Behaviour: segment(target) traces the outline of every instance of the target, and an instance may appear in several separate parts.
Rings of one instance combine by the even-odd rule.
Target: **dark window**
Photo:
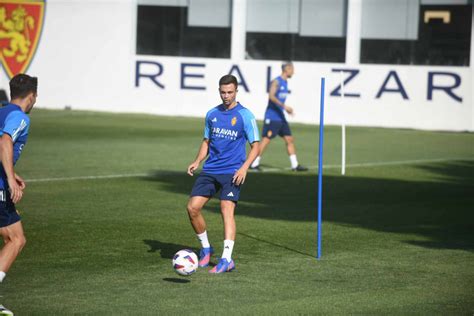
[[[388,64],[442,65],[469,66],[472,10],[471,5],[421,5],[419,21],[418,36],[418,40],[393,40],[371,39],[363,39],[361,43],[361,63]],[[432,19],[425,23],[424,18],[426,11],[449,11],[451,16],[449,23],[445,23],[440,19]]]
[[[231,27],[189,27],[187,24],[188,7],[154,6],[138,5],[137,16],[137,32],[136,53],[143,55],[161,55],[178,56],[197,57],[226,58],[230,57]]]
[[[334,37],[335,38],[321,37],[308,37],[295,34],[285,33],[265,33],[247,32],[246,44],[247,58],[252,59],[286,60],[303,61],[341,62],[345,62],[345,52],[346,38]]]

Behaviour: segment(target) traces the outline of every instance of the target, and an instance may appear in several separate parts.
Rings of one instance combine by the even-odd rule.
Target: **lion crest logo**
[[[234,126],[236,125],[237,121],[237,117],[233,117],[231,121],[231,125]]]
[[[5,71],[10,79],[16,74],[26,72],[36,51],[43,26],[45,4],[45,0],[0,0],[0,60]]]

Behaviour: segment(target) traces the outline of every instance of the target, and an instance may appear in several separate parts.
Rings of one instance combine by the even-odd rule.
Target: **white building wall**
[[[28,73],[38,76],[40,81],[38,107],[60,109],[68,105],[74,109],[119,112],[132,112],[203,117],[208,109],[220,102],[217,90],[218,79],[236,65],[233,74],[246,83],[249,91],[240,86],[238,99],[261,119],[267,103],[267,67],[272,67],[271,77],[279,75],[280,63],[272,61],[248,61],[220,59],[189,58],[135,55],[136,2],[131,0],[111,1],[49,0],[47,4],[44,28],[38,49]],[[358,65],[352,66],[340,64],[295,62],[296,73],[289,83],[292,92],[286,101],[295,108],[296,115],[289,121],[309,123],[318,123],[320,79],[324,75],[327,79],[326,124],[337,124],[344,122],[349,125],[395,127],[454,131],[467,130],[474,131],[472,93],[472,67],[399,66],[393,65]],[[442,72],[450,74],[434,76],[434,84],[440,86],[451,86],[457,76],[460,80],[460,86],[450,91],[457,97],[462,98],[462,103],[442,90],[433,90],[433,100],[428,100],[429,85],[428,76],[430,72]],[[342,100],[339,96],[330,96],[341,80],[340,72],[333,70],[347,67],[358,73],[345,86],[346,97]],[[141,74],[157,74],[161,65],[163,74],[155,78],[164,88],[160,87],[149,78],[142,77],[136,87],[136,64],[143,61],[149,62],[140,69]],[[404,99],[402,93],[386,91],[377,99],[377,94],[381,88],[400,90],[401,83],[409,99]],[[196,74],[202,77],[190,77],[182,74]],[[361,95],[357,97],[346,96],[352,93]],[[392,70],[388,83],[383,85]],[[204,86],[205,90],[191,89]],[[183,66],[183,64],[199,64],[194,66]],[[4,77],[0,84],[6,84]],[[185,87],[180,86],[182,79]]]

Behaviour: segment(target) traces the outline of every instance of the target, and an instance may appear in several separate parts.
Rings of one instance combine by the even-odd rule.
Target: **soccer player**
[[[29,76],[25,74],[18,74],[11,79],[10,84],[10,89],[11,101],[0,109],[0,157],[1,161],[0,172],[0,233],[4,241],[4,245],[0,252],[0,283],[5,277],[7,272],[24,246],[26,242],[20,217],[16,209],[15,204],[21,200],[26,185],[24,180],[15,173],[14,166],[20,156],[28,137],[28,133],[30,121],[28,114],[35,104],[37,95],[37,78]],[[10,311],[0,304],[0,314],[9,315],[14,314]]]
[[[206,229],[206,223],[202,214],[201,210],[214,194],[220,191],[219,197],[224,227],[224,247],[222,256],[217,265],[208,272],[213,273],[221,273],[231,271],[236,267],[232,257],[236,231],[236,226],[234,216],[235,207],[239,198],[241,188],[246,178],[248,168],[259,152],[259,133],[255,118],[251,112],[236,101],[237,89],[237,79],[231,75],[225,75],[219,81],[219,91],[222,103],[207,112],[205,120],[204,137],[195,160],[188,167],[187,172],[191,177],[204,159],[209,155],[203,167],[202,173],[198,176],[193,187],[187,207],[189,218],[202,247],[199,259],[199,267],[205,267],[209,265],[210,258],[214,251],[209,242]],[[246,141],[250,143],[251,148],[246,159]]]
[[[278,135],[284,139],[291,164],[292,171],[307,171],[308,169],[298,163],[294,141],[290,128],[285,116],[285,110],[288,114],[293,115],[293,108],[286,104],[285,103],[288,93],[288,79],[291,78],[294,73],[294,68],[292,62],[285,62],[282,66],[282,74],[272,81],[269,93],[269,100],[264,119],[264,125],[262,135],[262,141],[260,145],[260,151],[258,156],[251,165],[251,169],[256,170],[260,170],[260,161],[264,151],[272,139]]]

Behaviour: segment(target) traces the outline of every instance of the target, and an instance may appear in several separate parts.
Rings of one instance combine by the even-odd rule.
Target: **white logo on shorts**
[[[270,119],[266,119],[265,122],[265,124],[270,124]]]
[[[230,197],[234,197],[234,196],[233,192],[231,192],[226,196]]]

